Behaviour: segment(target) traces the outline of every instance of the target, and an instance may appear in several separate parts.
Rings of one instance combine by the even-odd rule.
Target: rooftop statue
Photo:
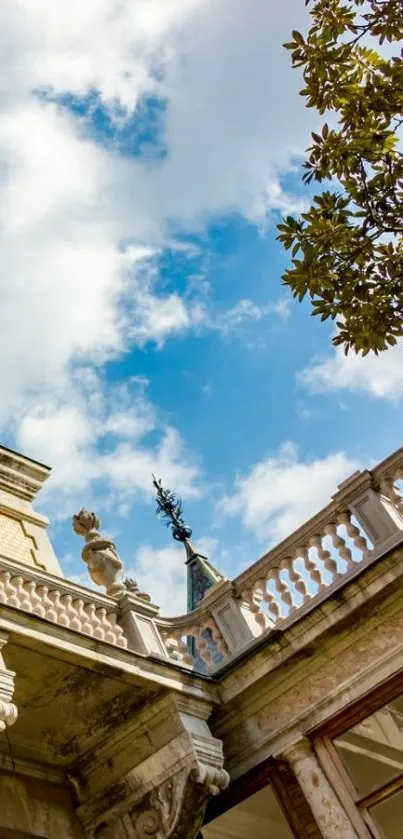
[[[84,537],[86,543],[82,551],[82,559],[86,562],[91,579],[97,585],[105,587],[108,595],[116,597],[125,593],[125,587],[123,583],[123,563],[118,554],[115,545],[111,540],[100,535],[99,531],[100,525],[100,520],[95,513],[82,509],[79,513],[73,516],[72,522],[74,531]]]
[[[99,533],[100,521],[95,513],[82,509],[79,513],[73,516],[72,522],[74,531],[85,538],[86,543],[82,551],[82,559],[86,562],[91,579],[96,585],[104,586],[108,595],[117,598],[121,597],[129,591],[144,600],[150,601],[149,595],[140,592],[137,583],[132,579],[125,581],[123,577],[123,563],[118,553],[114,542]]]

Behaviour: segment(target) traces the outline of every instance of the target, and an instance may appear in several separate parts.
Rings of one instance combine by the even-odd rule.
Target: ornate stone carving
[[[95,839],[191,839],[200,828],[208,798],[217,794],[229,784],[229,775],[223,768],[223,746],[221,741],[213,737],[207,723],[212,706],[206,701],[175,694],[158,697],[141,710],[135,728],[130,720],[117,740],[92,759],[90,755],[78,762],[71,775],[80,802],[76,812],[87,834]],[[140,750],[141,760],[133,747],[139,730],[147,732],[147,742]]]
[[[155,788],[127,809],[125,813],[110,821],[99,825],[94,832],[95,839],[114,839],[121,836],[127,839],[193,839],[201,828],[205,810],[209,797],[218,793],[229,784],[229,775],[223,770],[199,764],[191,769],[184,769]]]

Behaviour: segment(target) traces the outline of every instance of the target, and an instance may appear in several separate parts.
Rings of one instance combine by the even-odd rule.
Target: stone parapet
[[[51,575],[28,569],[21,563],[12,562],[0,557],[0,604],[30,613],[53,623],[121,647],[127,647],[127,642],[122,629],[117,622],[118,611],[116,602],[111,598],[105,597]]]

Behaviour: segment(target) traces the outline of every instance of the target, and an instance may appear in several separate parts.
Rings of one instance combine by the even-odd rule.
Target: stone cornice
[[[31,502],[43,484],[48,478],[50,474],[50,468],[18,453],[4,447],[0,445],[0,489],[10,494]]]

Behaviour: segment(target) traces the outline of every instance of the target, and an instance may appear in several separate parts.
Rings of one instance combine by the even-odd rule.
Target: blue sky
[[[81,544],[69,526],[72,514],[86,505],[100,514],[104,530],[115,538],[127,569],[168,613],[185,610],[184,573],[181,551],[155,517],[150,473],[183,496],[185,515],[194,530],[194,541],[226,575],[234,575],[327,502],[337,485],[359,466],[367,467],[401,445],[403,382],[401,345],[379,358],[345,358],[331,347],[331,327],[310,318],[309,305],[295,303],[280,281],[288,258],[276,240],[276,223],[285,212],[298,212],[310,196],[301,184],[299,163],[317,119],[298,96],[300,81],[281,46],[292,28],[307,27],[307,11],[300,0],[282,4],[260,0],[134,0],[92,0],[55,4],[48,0],[6,0],[0,38],[4,38],[0,79],[0,235],[2,318],[0,365],[2,442],[53,466],[53,475],[37,503],[52,519],[51,535],[66,575],[90,584],[80,557]]]

